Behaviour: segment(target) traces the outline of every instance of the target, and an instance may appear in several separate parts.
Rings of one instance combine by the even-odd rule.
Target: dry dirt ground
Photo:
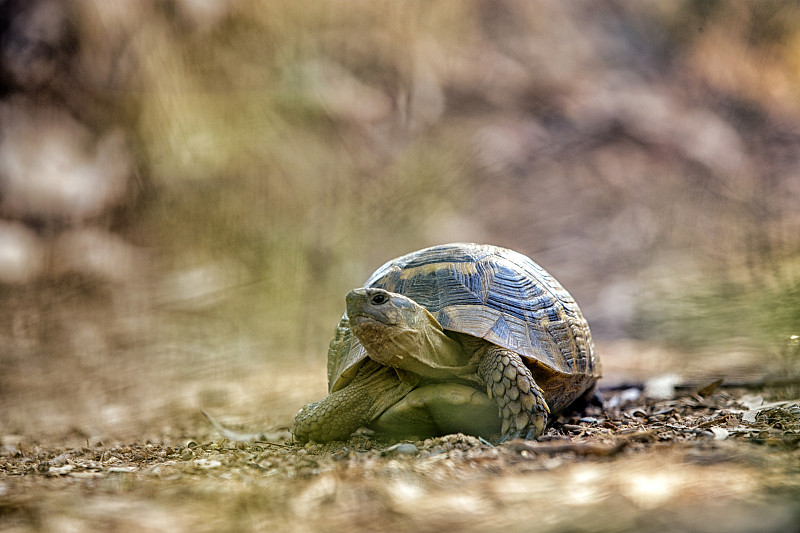
[[[293,443],[287,428],[292,414],[280,415],[284,421],[251,442],[234,442],[221,436],[198,411],[172,421],[147,436],[101,440],[76,428],[68,440],[34,433],[0,435],[0,531],[33,532],[108,531],[112,532],[299,531],[702,531],[707,532],[796,531],[800,521],[800,387],[797,379],[781,377],[765,382],[721,383],[705,376],[677,388],[667,379],[649,381],[647,390],[613,379],[605,380],[604,409],[590,406],[584,413],[563,415],[538,442],[517,440],[497,446],[460,434],[417,442],[384,443],[366,434],[327,445]],[[232,418],[236,413],[214,413],[225,425],[240,431],[253,431],[253,421]],[[606,370],[619,377],[622,371],[611,367]]]

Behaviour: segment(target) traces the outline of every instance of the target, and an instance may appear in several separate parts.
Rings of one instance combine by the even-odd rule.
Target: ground
[[[649,399],[640,387],[617,382],[604,387],[605,405],[561,416],[538,441],[517,440],[496,446],[461,433],[418,442],[385,443],[365,434],[325,445],[293,443],[286,426],[273,428],[251,442],[233,442],[221,436],[199,413],[146,439],[98,443],[76,429],[73,446],[58,446],[30,436],[3,435],[0,450],[0,531],[446,531],[776,531],[791,531],[800,521],[800,405],[797,381],[786,379],[769,382],[732,384],[715,382],[683,386],[666,383],[666,397]],[[222,422],[241,430],[249,429],[224,418]],[[646,393],[664,396],[664,390]]]

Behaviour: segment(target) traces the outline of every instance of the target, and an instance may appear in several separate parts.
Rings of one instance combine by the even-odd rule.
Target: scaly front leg
[[[480,361],[478,374],[486,389],[488,397],[497,399],[502,426],[499,443],[519,437],[532,439],[540,435],[544,431],[549,413],[549,408],[544,397],[542,389],[537,385],[531,373],[518,354],[496,346],[490,346]]]

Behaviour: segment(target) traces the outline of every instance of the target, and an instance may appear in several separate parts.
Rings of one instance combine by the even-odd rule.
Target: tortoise
[[[343,440],[363,426],[395,438],[415,439],[460,432],[501,442],[516,438],[536,438],[562,409],[590,394],[601,373],[589,327],[574,299],[549,273],[523,254],[496,246],[465,243],[454,243],[426,248],[389,261],[375,271],[362,287],[349,291],[344,312],[328,351],[329,396],[303,407],[296,416],[293,433],[300,442]]]

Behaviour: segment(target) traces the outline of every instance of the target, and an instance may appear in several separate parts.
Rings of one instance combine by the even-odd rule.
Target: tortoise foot
[[[542,390],[536,383],[530,371],[516,353],[497,347],[489,347],[479,366],[478,373],[485,386],[488,397],[496,399],[502,424],[499,441],[503,442],[517,438],[533,439],[541,435],[546,426],[549,410]]]

